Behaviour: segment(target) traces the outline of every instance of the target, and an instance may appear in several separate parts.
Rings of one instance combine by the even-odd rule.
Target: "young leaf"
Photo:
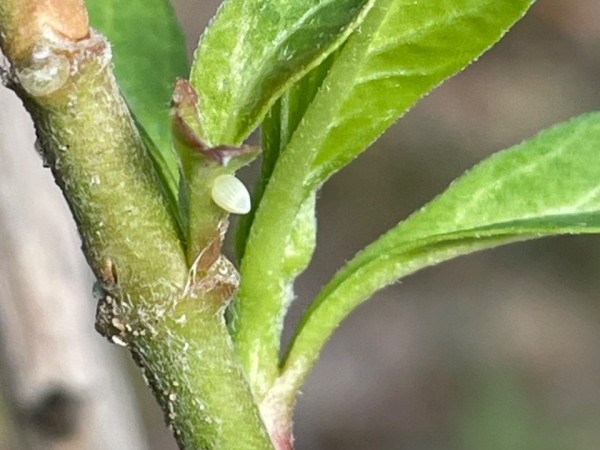
[[[279,370],[271,364],[279,355],[280,333],[288,302],[282,287],[287,276],[282,269],[295,221],[304,203],[327,177],[365,148],[369,143],[410,106],[441,81],[465,66],[500,38],[512,24],[522,16],[534,0],[440,0],[436,1],[378,0],[356,32],[345,42],[324,81],[285,148],[280,154],[255,216],[246,244],[241,269],[242,282],[238,297],[233,305],[236,321],[231,334],[252,386],[265,386]],[[269,327],[257,326],[264,323],[277,324]]]
[[[499,153],[478,165],[448,188],[446,192],[363,250],[341,270],[321,292],[306,313],[296,333],[285,361],[284,374],[291,396],[314,362],[326,340],[343,319],[357,306],[378,290],[406,275],[448,259],[503,244],[557,234],[600,233],[600,168],[598,151],[600,147],[600,113],[594,113],[574,119],[543,132],[536,137],[508,150]]]
[[[178,180],[177,159],[171,147],[170,130],[169,103],[175,78],[187,75],[188,67],[184,37],[174,14],[173,8],[168,0],[130,0],[126,2],[115,0],[86,0],[92,26],[107,36],[112,45],[115,73],[122,92],[133,114],[155,145],[149,145],[149,151],[160,177],[167,182],[168,193],[173,201],[177,198]]]
[[[201,114],[206,135],[201,137],[208,145],[238,145],[261,122],[268,110],[284,91],[322,61],[343,42],[359,24],[374,0],[226,0],[213,21],[201,39],[193,65],[190,81],[199,93]]]
[[[318,152],[314,159],[310,185],[317,186],[363,151],[370,143],[420,98],[444,80],[462,69],[494,44],[529,8],[534,0],[441,0],[435,1],[379,0],[361,25],[360,30],[350,37],[336,60],[324,85],[313,102],[298,133],[298,139],[291,142],[290,147],[308,147]]]

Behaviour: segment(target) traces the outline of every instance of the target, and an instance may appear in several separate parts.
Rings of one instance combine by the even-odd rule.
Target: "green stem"
[[[223,318],[223,312],[237,285],[237,272],[220,256],[200,280],[189,276],[187,262],[174,219],[169,213],[161,187],[137,130],[119,91],[111,71],[110,52],[105,39],[95,33],[78,40],[66,39],[43,20],[35,33],[16,46],[12,42],[28,27],[26,9],[32,1],[11,0],[0,5],[0,46],[12,65],[8,82],[21,98],[34,120],[41,150],[70,206],[82,237],[84,253],[98,280],[102,297],[98,307],[97,329],[115,343],[127,346],[145,373],[182,449],[207,450],[238,448],[265,450],[272,447],[234,352]],[[59,0],[43,4],[55,8]]]
[[[303,205],[310,195],[310,191],[296,181],[303,178],[302,171],[309,167],[310,152],[289,152],[285,151],[281,156],[255,216],[241,267],[242,283],[238,297],[233,305],[233,310],[231,328],[235,346],[256,398],[260,401],[279,374],[278,364],[281,332],[286,311],[290,298],[289,285],[281,280],[287,281],[289,269],[286,265],[286,249],[290,244],[295,223]]]
[[[114,340],[129,348],[135,360],[141,367],[145,379],[152,388],[181,449],[197,450],[201,449],[212,450],[244,448],[255,450],[268,450],[273,448],[238,362],[222,314],[223,309],[217,306],[222,301],[209,296],[192,297],[172,304],[169,310],[154,309],[145,311],[143,315],[130,314],[126,306],[108,296],[101,303],[98,316],[99,328]]]
[[[244,224],[250,231],[240,233],[238,244],[238,254],[242,254],[241,247],[245,244],[241,268],[242,284],[238,298],[234,304],[234,311],[231,329],[238,354],[248,375],[251,386],[257,398],[262,399],[279,375],[278,363],[281,333],[286,312],[293,295],[291,288],[295,277],[306,268],[312,256],[315,242],[314,195],[318,187],[311,182],[312,163],[316,154],[327,134],[327,126],[307,132],[305,123],[328,123],[333,114],[328,108],[311,109],[308,104],[321,85],[333,58],[312,72],[301,85],[290,92],[281,107],[280,116],[270,117],[267,123],[266,137],[274,142],[266,142],[268,151],[265,156],[268,166],[262,175],[268,178],[268,184],[259,193],[260,203],[253,218],[247,219],[252,224]],[[271,129],[281,124],[279,131]],[[299,259],[289,253],[302,255]]]
[[[215,257],[220,254],[222,242],[229,223],[227,214],[212,201],[211,194],[211,187],[215,178],[222,170],[214,164],[204,165],[201,161],[188,167],[184,167],[189,173],[184,173],[184,178],[187,182],[187,193],[189,201],[188,220],[188,242],[187,257],[189,266],[196,264],[200,270],[205,260],[211,265]],[[203,261],[197,261],[199,257]]]
[[[101,36],[93,34],[88,38],[77,43],[40,39],[33,50],[44,56],[38,60],[33,56],[23,64],[13,66],[15,89],[33,118],[41,150],[68,202],[82,236],[84,252],[95,275],[109,289],[116,285],[130,296],[151,301],[154,296],[164,297],[165,288],[155,289],[159,285],[183,286],[187,276],[187,267],[173,217],[169,214],[152,165],[110,70],[110,59],[107,44]]]

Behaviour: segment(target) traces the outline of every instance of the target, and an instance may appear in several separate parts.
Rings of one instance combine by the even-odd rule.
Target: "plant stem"
[[[301,178],[304,168],[308,166],[306,155],[299,152],[293,153],[282,153],[255,217],[252,231],[249,236],[241,269],[243,282],[238,297],[233,305],[233,319],[231,329],[237,352],[247,375],[255,397],[260,401],[280,373],[278,365],[281,333],[287,307],[290,300],[289,285],[282,283],[286,257],[286,249],[290,243],[291,231],[303,205],[310,194],[304,186],[298,184],[296,180]]]
[[[69,33],[55,28],[52,22],[41,20],[44,5],[49,7],[48,15],[61,6],[61,1],[37,2],[10,0],[0,6],[0,46],[12,65],[6,82],[21,97],[35,124],[40,148],[70,206],[82,237],[84,253],[99,282],[98,330],[114,342],[129,348],[148,380],[182,449],[209,450],[241,448],[260,450],[272,447],[234,352],[223,318],[223,312],[237,285],[238,275],[223,257],[217,257],[201,278],[189,277],[188,266],[174,219],[169,213],[161,187],[137,130],[119,91],[110,67],[110,50],[104,38],[91,31],[89,35],[70,40]],[[34,16],[26,14],[32,6],[41,6]],[[36,32],[24,34],[23,27]]]
[[[136,362],[140,365],[145,379],[152,388],[181,449],[197,450],[202,449],[212,450],[246,448],[250,450],[265,450],[272,449],[270,441],[234,353],[233,347],[222,314],[223,309],[218,307],[219,300],[209,295],[202,297],[191,297],[173,304],[170,311],[154,310],[152,315],[138,316],[128,314],[127,305],[119,304],[108,295],[102,302],[99,309],[98,323],[103,332],[129,347]]]
[[[3,0],[0,4],[0,37],[4,54],[13,61],[20,61],[29,56],[30,51],[40,37],[47,31],[51,31],[55,34],[74,42],[86,38],[89,32],[87,12],[83,0]]]
[[[30,8],[30,1],[11,0],[12,9],[0,9],[0,46],[13,66],[7,83],[20,97],[35,123],[39,148],[46,163],[50,167],[70,206],[80,231],[87,260],[98,279],[108,288],[115,285],[132,297],[152,298],[155,285],[166,284],[182,286],[187,277],[187,267],[174,220],[168,212],[160,186],[139,134],[122,98],[111,70],[110,50],[103,37],[93,32],[81,39],[73,40],[64,37],[64,28],[57,32],[52,22],[45,22],[41,17],[52,13],[60,2],[50,2],[49,11],[38,9],[35,16],[29,17],[21,11]],[[30,34],[26,45],[21,37],[23,28],[37,31],[37,35]],[[13,45],[15,39],[20,46]]]

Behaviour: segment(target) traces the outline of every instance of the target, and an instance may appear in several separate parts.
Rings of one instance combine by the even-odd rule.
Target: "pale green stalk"
[[[108,46],[104,38],[92,32],[84,36],[59,33],[45,17],[61,16],[56,11],[68,3],[10,0],[0,5],[0,46],[12,65],[7,82],[21,98],[34,121],[41,150],[68,202],[81,233],[85,255],[97,278],[100,300],[96,327],[113,342],[127,347],[143,370],[182,449],[268,449],[272,447],[238,363],[223,318],[223,311],[237,284],[237,274],[220,259],[206,270],[202,279],[189,278],[188,266],[173,217],[168,211],[163,193],[141,139],[112,75]],[[28,14],[34,8],[37,14]]]

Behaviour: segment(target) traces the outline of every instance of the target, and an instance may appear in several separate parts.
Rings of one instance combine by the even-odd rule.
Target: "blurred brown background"
[[[328,344],[299,401],[296,417],[296,449],[303,450],[371,449],[386,450],[598,450],[600,443],[600,237],[565,237],[520,244],[463,258],[417,274],[382,292],[352,315]],[[289,318],[293,326],[309,300],[347,258],[438,193],[470,166],[496,151],[516,143],[550,125],[583,112],[600,109],[600,2],[596,0],[541,0],[495,48],[474,65],[430,94],[366,153],[330,181],[320,195],[318,249],[314,262],[297,285],[298,299]],[[188,50],[193,51],[197,37],[217,7],[218,1],[174,0],[178,14],[188,34]],[[173,441],[160,424],[160,415],[146,391],[137,387],[146,417],[147,443],[138,448],[174,450]],[[139,375],[132,371],[134,383],[139,384]]]

